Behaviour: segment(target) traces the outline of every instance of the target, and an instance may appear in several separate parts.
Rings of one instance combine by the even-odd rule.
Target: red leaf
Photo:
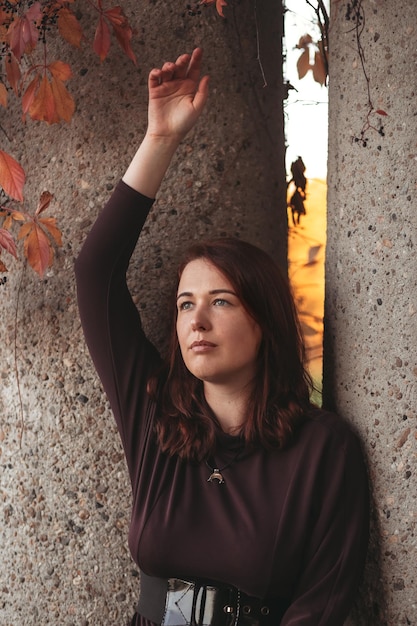
[[[4,107],[5,109],[7,106],[7,89],[5,85],[1,82],[0,83],[0,105]]]
[[[11,52],[5,60],[6,72],[7,79],[10,85],[14,91],[17,96],[20,89],[18,87],[21,76],[20,66],[14,55]]]
[[[45,121],[50,124],[55,123],[59,121],[56,111],[54,98],[51,86],[46,76],[44,76],[41,81],[39,89],[29,109],[29,113],[32,119],[41,121]]]
[[[35,216],[40,214],[49,207],[50,203],[53,198],[53,195],[48,191],[44,191],[41,195],[38,204],[37,208],[35,212]]]
[[[25,120],[26,115],[32,105],[36,93],[39,87],[40,81],[41,79],[39,75],[36,75],[27,88],[22,98],[22,102],[23,118]]]
[[[35,2],[22,17],[15,18],[11,24],[8,31],[10,48],[19,62],[23,54],[31,52],[36,46],[38,39],[39,33],[37,25],[41,18],[42,14],[41,6],[39,2]]]
[[[379,115],[384,116],[388,116],[388,115],[384,110],[378,109],[375,112]]]
[[[23,188],[25,181],[25,172],[18,162],[5,152],[0,149],[0,185],[8,196],[19,201],[23,201]]]
[[[59,119],[62,119],[69,123],[75,111],[75,105],[74,101],[72,97],[61,80],[59,80],[54,77],[51,82],[52,91],[54,100],[56,113]]]
[[[215,1],[216,5],[216,9],[218,13],[221,17],[225,17],[223,13],[223,7],[227,6],[227,4],[225,0],[200,0],[200,4],[205,5],[210,5],[214,4]]]
[[[83,36],[82,30],[79,21],[71,10],[65,6],[60,9],[57,22],[59,31],[62,37],[69,43],[75,47],[80,47]]]
[[[39,225],[34,222],[29,223],[31,227],[26,237],[24,243],[24,252],[27,259],[32,268],[42,277],[46,269],[50,264],[52,260],[53,254],[52,248],[47,236]]]
[[[13,256],[17,259],[17,252],[15,243],[9,231],[3,228],[0,228],[0,247],[7,251]]]
[[[94,52],[99,56],[102,62],[106,57],[110,48],[110,30],[108,25],[102,15],[100,15],[98,24],[96,30],[93,45]]]
[[[130,44],[133,32],[124,13],[122,8],[120,6],[116,6],[105,11],[104,14],[112,25],[114,32],[119,43],[126,55],[136,64],[136,58]]]
[[[59,61],[55,61],[48,65],[48,70],[50,71],[54,78],[59,79],[57,80],[65,81],[72,77],[72,72],[71,68],[68,64],[58,60]]]

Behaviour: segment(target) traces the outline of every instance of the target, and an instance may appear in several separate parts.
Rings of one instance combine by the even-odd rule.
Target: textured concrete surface
[[[363,47],[371,99],[376,109],[384,110],[388,116],[371,115],[370,120],[377,130],[370,129],[365,135],[366,147],[358,139],[368,111],[367,85],[357,50],[357,42],[352,21],[346,21],[346,3],[337,4],[331,31],[330,119],[328,192],[328,232],[326,274],[325,385],[328,402],[333,402],[341,413],[353,421],[362,436],[368,459],[374,500],[371,547],[361,601],[352,623],[359,625],[394,626],[417,624],[416,533],[417,511],[417,358],[417,265],[416,248],[417,218],[417,105],[416,94],[417,32],[416,28],[417,4],[403,0],[388,2],[362,1],[365,19],[360,40]],[[384,135],[377,132],[381,122]]]
[[[2,123],[10,142],[2,135],[1,146],[20,161],[29,174],[24,197],[33,210],[44,188],[56,195],[49,214],[56,216],[63,233],[63,246],[43,280],[11,260],[8,282],[0,287],[2,308],[0,354],[0,550],[0,625],[123,626],[132,615],[138,589],[137,573],[128,553],[127,537],[130,509],[130,492],[123,455],[108,406],[86,350],[79,323],[74,288],[73,263],[85,235],[135,152],[146,126],[146,82],[149,68],[201,44],[206,50],[205,70],[211,74],[211,96],[205,117],[178,155],[150,220],[128,276],[150,335],[160,348],[164,346],[165,297],[179,250],[192,238],[226,231],[262,244],[279,259],[285,257],[285,235],[280,225],[286,217],[284,161],[280,106],[280,59],[279,19],[260,20],[260,26],[276,32],[273,45],[261,53],[269,85],[265,89],[257,57],[256,36],[251,3],[242,1],[226,23],[211,8],[198,17],[188,16],[184,2],[146,3],[130,0],[122,3],[137,32],[134,45],[139,67],[124,58],[113,41],[110,57],[101,65],[90,51],[70,52],[64,44],[54,52],[72,63],[74,77],[69,84],[78,106],[72,123],[59,129],[31,122],[22,127],[19,109],[13,106],[3,114]],[[92,33],[87,3],[79,3],[88,27]],[[137,278],[138,265],[147,280],[139,289]]]

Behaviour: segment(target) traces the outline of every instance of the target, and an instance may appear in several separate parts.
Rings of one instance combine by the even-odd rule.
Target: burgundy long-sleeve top
[[[342,626],[353,602],[364,564],[368,537],[368,496],[367,477],[359,442],[347,424],[335,414],[313,408],[298,430],[290,446],[283,450],[246,449],[240,437],[228,435],[219,430],[215,459],[216,467],[223,468],[224,484],[206,481],[211,472],[206,463],[189,463],[161,452],[153,432],[159,404],[147,394],[147,380],[161,360],[159,354],[143,333],[140,318],[126,285],[126,273],[130,258],[153,201],[137,192],[121,181],[91,230],[76,262],[79,308],[87,344],[113,411],[125,452],[132,488],[133,507],[128,543],[134,560],[148,575],[189,579],[202,578],[230,584],[253,596],[280,598],[286,608],[279,626]],[[149,626],[150,622],[135,613],[131,624]]]

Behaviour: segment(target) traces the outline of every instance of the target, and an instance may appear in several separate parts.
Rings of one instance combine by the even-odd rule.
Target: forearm
[[[179,136],[165,137],[160,137],[147,133],[144,139],[132,160],[122,179],[127,185],[149,198],[155,198],[155,197],[176,150],[181,140]]]

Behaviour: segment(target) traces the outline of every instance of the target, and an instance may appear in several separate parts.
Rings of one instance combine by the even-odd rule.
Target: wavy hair
[[[230,282],[246,310],[258,324],[263,334],[258,354],[257,369],[253,390],[247,409],[247,417],[240,433],[247,444],[263,446],[270,449],[287,446],[297,426],[310,406],[311,379],[306,368],[305,349],[293,298],[288,280],[269,256],[259,248],[249,243],[233,238],[222,238],[193,244],[186,252],[178,269],[177,286],[183,271],[187,264],[196,259],[205,259],[216,267]],[[162,370],[150,383],[150,390],[157,398],[160,409],[157,424],[157,435],[161,448],[169,454],[176,454],[187,460],[201,460],[208,457],[214,450],[217,430],[219,426],[204,397],[202,382],[189,372],[185,365],[180,350],[176,330],[177,309],[173,300],[172,325],[169,352]]]

